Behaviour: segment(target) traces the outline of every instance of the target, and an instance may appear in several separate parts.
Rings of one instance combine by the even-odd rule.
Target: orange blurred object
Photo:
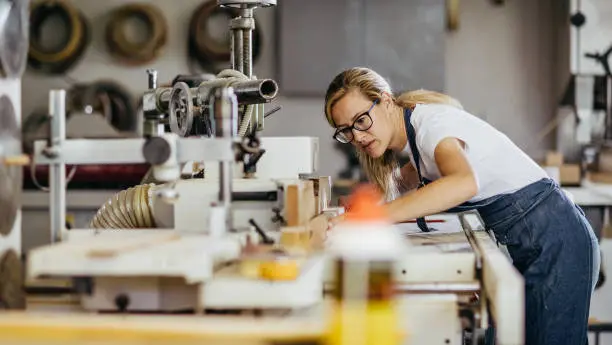
[[[361,185],[350,195],[349,200],[350,210],[346,213],[345,220],[349,221],[357,222],[383,220],[388,218],[383,206],[379,203],[382,197],[376,188],[371,185]]]

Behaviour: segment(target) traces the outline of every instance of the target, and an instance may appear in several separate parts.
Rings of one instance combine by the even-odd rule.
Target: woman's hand
[[[328,227],[327,229],[328,231],[332,229],[333,227],[342,222],[345,220],[345,214],[342,214],[340,215],[329,219],[328,223]]]

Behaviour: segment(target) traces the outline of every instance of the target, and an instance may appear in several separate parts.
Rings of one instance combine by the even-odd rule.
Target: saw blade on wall
[[[0,164],[0,235],[7,235],[10,233],[16,218],[20,203],[22,186],[22,166],[6,165]],[[15,109],[11,100],[8,96],[2,95],[0,98],[0,156],[8,157],[20,155],[22,151],[21,144],[21,135],[19,126],[16,120]]]

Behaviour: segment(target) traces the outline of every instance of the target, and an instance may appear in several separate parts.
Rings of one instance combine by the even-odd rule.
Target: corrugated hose
[[[96,229],[124,229],[147,228],[156,228],[156,223],[153,214],[153,195],[155,188],[154,184],[143,184],[123,190],[112,197],[99,209],[91,221],[89,227]]]

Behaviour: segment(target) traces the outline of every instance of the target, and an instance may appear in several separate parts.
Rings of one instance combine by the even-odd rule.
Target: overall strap
[[[408,140],[414,163],[418,176],[419,180],[419,184],[417,188],[421,188],[425,185],[425,181],[421,174],[420,165],[420,155],[416,143],[416,134],[415,130],[410,121],[411,119],[412,111],[406,107],[404,117]],[[416,219],[419,229],[423,232],[430,232],[432,229],[428,227],[425,221],[424,216]]]

